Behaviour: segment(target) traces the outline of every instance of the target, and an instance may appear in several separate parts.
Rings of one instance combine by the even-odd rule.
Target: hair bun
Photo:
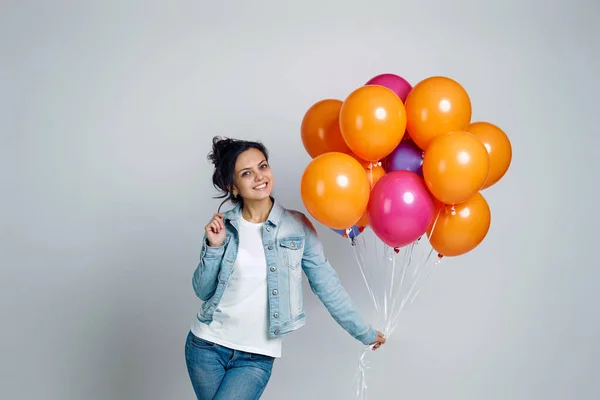
[[[228,138],[224,138],[217,136],[215,136],[212,141],[213,142],[212,147],[212,151],[209,153],[208,158],[213,164],[216,167],[220,166],[225,156],[228,151],[229,146],[232,144],[233,140]]]

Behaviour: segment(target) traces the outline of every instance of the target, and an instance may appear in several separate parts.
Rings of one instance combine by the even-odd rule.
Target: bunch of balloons
[[[506,174],[512,160],[512,147],[507,135],[497,126],[488,122],[471,122],[472,108],[470,97],[462,85],[450,78],[437,76],[427,78],[412,86],[406,79],[394,74],[380,74],[355,90],[344,100],[326,99],[316,102],[306,112],[301,123],[301,136],[304,147],[312,159],[305,169],[301,181],[301,195],[308,212],[319,222],[345,236],[355,237],[368,225],[387,246],[398,248],[410,244],[426,233],[433,248],[442,256],[457,256],[471,251],[483,241],[488,232],[491,220],[490,208],[480,191],[495,184]]]

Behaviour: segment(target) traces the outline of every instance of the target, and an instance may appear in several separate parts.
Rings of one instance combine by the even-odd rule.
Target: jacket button
[[[279,335],[280,332],[279,329],[277,329],[274,331],[275,335]]]
[[[274,318],[278,318],[279,316],[280,315],[276,312],[273,314]]]
[[[278,295],[278,289],[277,291],[276,289],[272,291],[273,296],[274,295]]]
[[[269,228],[268,226],[266,229],[267,232],[270,232],[271,230],[270,226]]]
[[[291,243],[291,247],[295,247],[296,245],[296,244],[293,240]]]
[[[277,271],[276,270],[276,267],[272,266],[271,268],[270,266],[270,271],[273,272]]]
[[[273,246],[271,245],[269,245],[268,248],[269,250],[273,250]]]

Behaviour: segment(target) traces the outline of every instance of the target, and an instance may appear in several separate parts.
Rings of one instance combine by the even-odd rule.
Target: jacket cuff
[[[225,249],[225,245],[227,241],[222,245],[218,247],[213,247],[209,246],[207,239],[203,244],[202,249],[202,257],[211,258],[218,258],[222,256],[223,256]]]
[[[357,337],[356,339],[360,341],[365,345],[369,345],[373,343],[377,337],[377,333],[375,329],[371,328],[369,328],[369,330],[365,333]]]

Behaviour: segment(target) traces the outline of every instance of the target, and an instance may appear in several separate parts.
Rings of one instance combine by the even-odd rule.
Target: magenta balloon
[[[405,102],[409,92],[412,90],[412,85],[407,81],[403,78],[397,75],[387,73],[378,75],[370,79],[365,85],[378,85],[386,87],[396,93],[403,103]]]
[[[414,172],[408,171],[391,171],[379,180],[372,189],[368,206],[368,216],[371,227],[375,234],[388,246],[396,248],[405,246],[415,241],[425,233],[434,217],[435,209],[434,200],[422,178]]]

